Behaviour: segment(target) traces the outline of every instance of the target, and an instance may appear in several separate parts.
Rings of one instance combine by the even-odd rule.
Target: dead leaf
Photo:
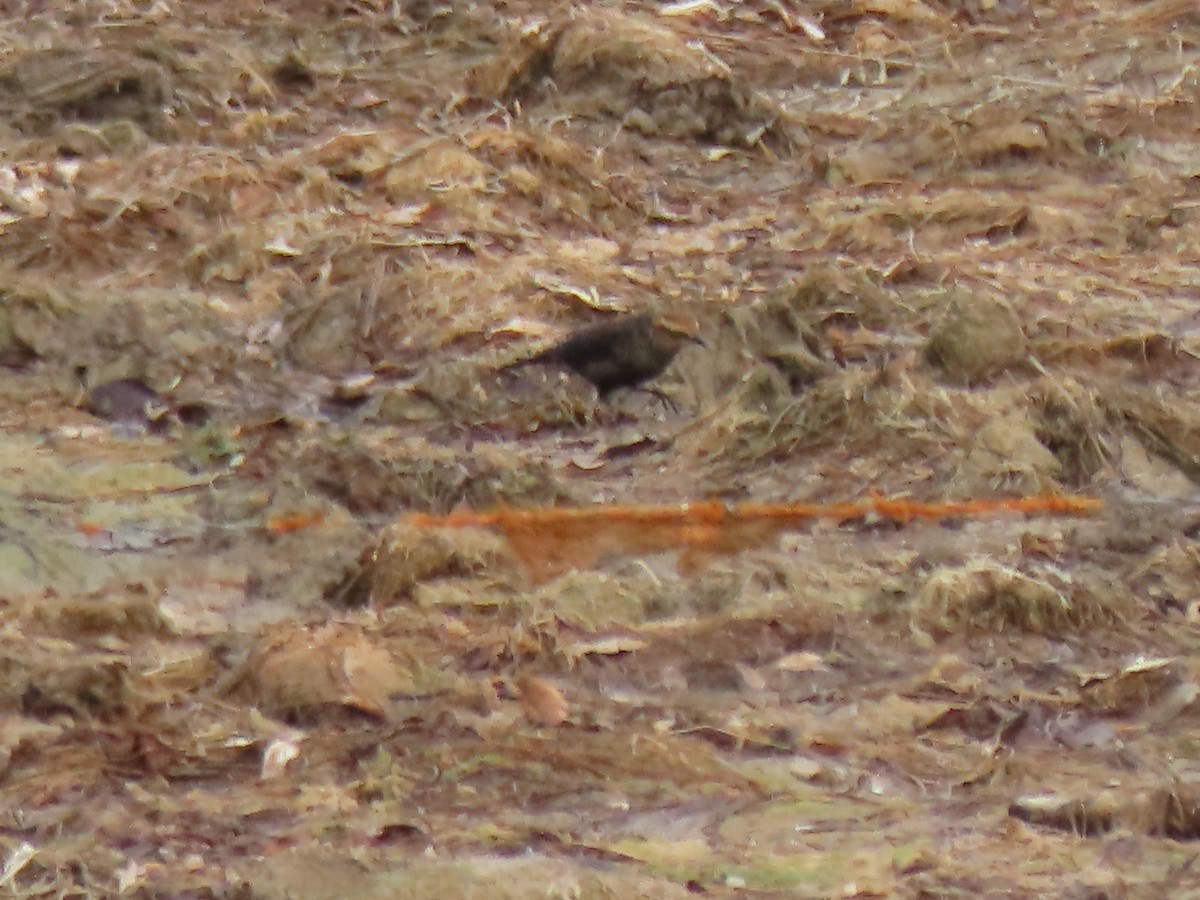
[[[316,629],[292,626],[268,636],[247,662],[248,680],[257,694],[255,701],[269,709],[310,711],[324,706],[343,705],[381,716],[388,710],[391,695],[404,689],[407,679],[390,652],[364,633],[345,625],[329,624]]]
[[[544,725],[558,725],[565,721],[569,713],[569,707],[565,697],[559,689],[547,681],[536,676],[527,676],[518,677],[516,684],[520,692],[519,700],[526,717],[535,724]]]
[[[827,666],[820,655],[812,652],[796,652],[783,657],[776,661],[775,667],[781,671],[794,672],[808,672],[829,670]]]
[[[631,635],[610,635],[612,636],[583,639],[564,646],[562,650],[566,657],[576,661],[587,655],[604,655],[609,656],[633,652],[644,649],[648,644],[645,640]]]

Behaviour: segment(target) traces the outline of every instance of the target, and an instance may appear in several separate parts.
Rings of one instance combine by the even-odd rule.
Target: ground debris
[[[0,672],[0,808],[7,810],[2,886],[19,896],[844,896],[1184,896],[1195,889],[1196,792],[1188,762],[1200,699],[1197,363],[1194,8],[1176,0],[1138,4],[899,0],[536,4],[530,0],[258,5],[212,0],[177,16],[162,3],[23,4],[0,51]],[[697,323],[705,349],[680,353],[653,382],[675,406],[627,391],[604,403],[570,372],[503,369],[583,326],[651,309]],[[92,406],[143,423],[158,397],[172,407],[169,428],[117,428],[86,411],[86,389],[130,379],[133,402]]]

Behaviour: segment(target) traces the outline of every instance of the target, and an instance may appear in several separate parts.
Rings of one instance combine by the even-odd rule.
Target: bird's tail
[[[505,372],[526,367],[532,365],[541,365],[556,362],[552,354],[544,350],[543,352],[508,363],[500,367],[497,371]]]

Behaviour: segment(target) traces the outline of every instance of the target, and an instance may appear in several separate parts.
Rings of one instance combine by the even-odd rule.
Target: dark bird
[[[695,328],[671,318],[646,312],[580,329],[561,342],[530,357],[505,366],[505,370],[533,365],[558,365],[573,371],[593,384],[601,400],[619,388],[644,390],[671,404],[664,393],[641,386],[665,371],[685,344],[691,342],[704,345]]]
[[[207,407],[200,403],[181,403],[167,398],[138,378],[124,377],[87,388],[88,371],[86,366],[78,366],[75,373],[86,393],[82,403],[83,408],[95,416],[121,426],[159,432],[167,430],[172,421],[191,426],[203,425],[210,419]]]
[[[129,377],[103,383],[88,390],[83,407],[97,417],[128,426],[159,429],[166,425],[166,417],[170,411],[170,406],[164,397],[140,379]]]

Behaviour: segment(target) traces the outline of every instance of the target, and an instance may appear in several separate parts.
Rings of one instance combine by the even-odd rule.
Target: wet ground
[[[1197,891],[1198,479],[1195,65],[1200,21],[1187,5],[1082,3],[406,4],[78,5],[67,12],[11,5],[0,49],[0,423],[0,812],[0,883],[15,896],[433,897],[620,896],[1188,896]],[[703,334],[655,384],[672,402],[630,392],[601,404],[584,380],[552,369],[502,369],[580,326],[647,309],[690,316]],[[772,524],[713,518],[712,510],[759,510]],[[915,504],[964,503],[944,517],[914,518]],[[602,510],[582,528],[563,523],[561,508]],[[1073,498],[1082,516],[1046,509],[1045,497]],[[901,501],[847,517],[835,506]]]

